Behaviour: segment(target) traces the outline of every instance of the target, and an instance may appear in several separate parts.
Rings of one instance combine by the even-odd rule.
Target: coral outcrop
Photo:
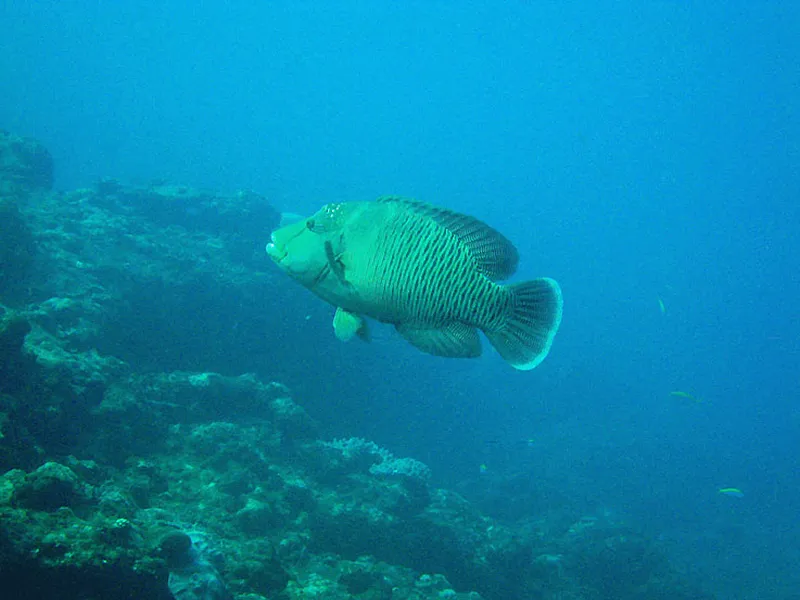
[[[54,181],[54,163],[51,154],[42,144],[35,140],[14,135],[9,132],[0,130],[0,194],[35,191],[47,191],[52,188]]]

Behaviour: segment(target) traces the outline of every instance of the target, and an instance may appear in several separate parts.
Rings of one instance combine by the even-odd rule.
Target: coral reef
[[[54,180],[54,165],[52,157],[48,150],[36,140],[16,136],[6,131],[0,130],[0,195],[17,192],[46,191],[52,188]]]
[[[708,598],[672,569],[656,544],[620,523],[592,516],[567,523],[529,518],[512,526],[489,519],[456,492],[438,488],[428,466],[359,438],[324,440],[320,427],[285,386],[250,373],[263,357],[252,350],[265,345],[254,331],[280,331],[280,291],[254,257],[278,216],[263,198],[249,192],[224,196],[163,184],[135,188],[107,178],[94,188],[64,193],[45,193],[52,181],[52,162],[42,147],[7,136],[0,171],[9,218],[2,225],[26,251],[3,250],[4,275],[0,280],[0,554],[0,586],[6,599],[271,599],[452,600]],[[252,305],[272,299],[263,322],[252,324]],[[16,168],[9,155],[29,166]]]

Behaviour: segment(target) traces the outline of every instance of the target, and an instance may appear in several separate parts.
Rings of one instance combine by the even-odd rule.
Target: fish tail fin
[[[507,286],[512,295],[511,309],[503,327],[496,331],[485,332],[488,339],[503,358],[516,369],[523,370],[533,369],[547,356],[561,321],[563,304],[561,289],[557,282],[548,278],[542,278]]]

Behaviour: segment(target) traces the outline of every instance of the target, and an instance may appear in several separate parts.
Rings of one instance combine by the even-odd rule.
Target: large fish
[[[336,336],[345,341],[356,335],[368,339],[365,316],[393,325],[404,338],[423,352],[446,357],[477,357],[481,354],[480,329],[506,361],[519,370],[531,370],[546,357],[562,318],[561,290],[554,280],[546,278],[506,285],[495,283],[514,274],[519,258],[515,247],[500,233],[475,218],[407,199],[385,197],[376,201],[327,204],[312,216],[274,231],[265,251],[282,270],[325,301],[337,307],[333,322]]]

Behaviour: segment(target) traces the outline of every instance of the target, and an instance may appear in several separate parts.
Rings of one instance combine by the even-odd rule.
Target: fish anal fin
[[[481,342],[476,328],[459,322],[453,322],[445,326],[437,329],[421,328],[406,324],[396,324],[397,331],[410,343],[423,352],[438,356],[456,358],[473,358],[481,355]]]
[[[493,280],[508,279],[516,270],[519,258],[516,248],[508,239],[496,230],[476,218],[447,209],[430,205],[415,200],[398,197],[382,197],[377,202],[387,203],[394,202],[432,219],[455,235],[461,242],[465,244],[476,261],[478,267],[483,274]]]
[[[356,336],[365,341],[370,341],[369,329],[364,318],[339,307],[337,307],[333,322],[334,331],[338,340],[346,342]]]

